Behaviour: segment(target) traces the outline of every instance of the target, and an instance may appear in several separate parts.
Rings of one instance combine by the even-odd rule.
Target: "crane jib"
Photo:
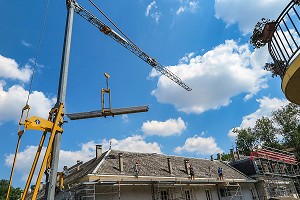
[[[74,8],[74,12],[78,14],[96,27],[102,32],[110,37],[116,41],[124,47],[133,53],[158,71],[188,91],[189,91],[193,90],[188,86],[177,76],[169,70],[162,65],[158,63],[155,59],[151,57],[144,52],[137,46],[132,42],[130,40],[127,40],[121,36],[100,20],[76,2],[72,1],[71,0],[71,4],[72,4]]]

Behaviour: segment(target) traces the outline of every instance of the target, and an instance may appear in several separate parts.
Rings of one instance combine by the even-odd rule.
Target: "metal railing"
[[[285,73],[287,69],[293,61],[299,54],[300,44],[300,33],[298,29],[300,26],[300,8],[299,4],[297,0],[292,0],[286,7],[275,22],[275,29],[273,34],[271,40],[268,41],[268,49],[271,56],[274,62],[274,72],[279,75],[283,79]]]

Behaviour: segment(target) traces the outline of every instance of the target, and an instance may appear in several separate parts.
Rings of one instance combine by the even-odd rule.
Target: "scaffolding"
[[[185,182],[183,184],[179,181],[130,181],[120,182],[114,181],[110,182],[104,181],[106,182],[87,182],[80,184],[74,186],[68,187],[64,190],[63,194],[62,199],[67,200],[84,200],[107,199],[121,199],[121,191],[124,186],[148,186],[151,191],[152,200],[197,200],[195,189],[196,188]],[[231,185],[229,192],[233,195],[237,195],[237,190],[234,191],[233,188],[236,189],[236,185]],[[238,190],[238,194],[240,194],[242,190]],[[231,198],[233,200],[237,198]]]
[[[120,185],[115,182],[108,182],[104,184],[103,184],[96,182],[87,182],[78,185],[70,189],[66,190],[63,194],[63,199],[66,200],[89,200],[102,199],[106,199],[116,197],[120,199]]]
[[[263,181],[264,193],[263,198],[266,199],[273,197],[284,196],[294,197],[295,195],[299,198],[299,190],[300,192],[299,183],[299,179],[296,177],[300,175],[299,166],[295,157],[292,153],[287,152],[267,147],[261,147],[263,148],[258,148],[251,152],[250,158],[252,161],[257,175],[259,180]]]
[[[195,193],[192,187],[187,187],[187,185],[186,184],[178,183],[162,183],[162,184],[158,182],[153,184],[152,185],[152,200],[170,200],[168,199],[177,200],[197,200]]]
[[[240,184],[238,183],[232,182],[234,183],[226,183],[225,188],[226,193],[228,198],[228,200],[242,200],[243,198],[243,196]]]

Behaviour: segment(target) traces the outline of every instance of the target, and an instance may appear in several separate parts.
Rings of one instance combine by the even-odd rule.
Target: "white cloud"
[[[5,83],[0,81],[0,122],[13,121],[18,122],[19,120],[22,108],[24,107],[27,99],[28,93],[23,87],[19,85],[15,85],[9,88],[8,91],[5,91],[4,88]],[[42,92],[34,91],[30,94],[30,99],[29,104],[31,107],[30,112],[30,116],[37,116],[48,119],[48,114],[50,110],[54,104],[56,99],[54,98],[48,99]]]
[[[250,33],[253,31],[255,24],[263,18],[269,18],[272,20],[276,20],[279,15],[290,1],[291,0],[263,0],[265,1],[257,0],[248,1],[242,0],[215,0],[215,14],[216,18],[221,19],[229,26],[234,24],[238,24],[240,30],[245,34]]]
[[[196,10],[199,6],[199,5],[198,1],[190,0],[180,0],[180,4],[181,4],[177,11],[176,12],[177,15],[179,15],[184,12],[195,12]]]
[[[5,87],[6,85],[5,79],[9,79],[16,80],[24,82],[28,82],[32,74],[31,68],[28,63],[21,69],[15,60],[0,55],[0,123],[8,121],[14,121],[18,122],[22,109],[25,105],[29,92],[24,89],[23,86],[17,84],[13,85],[6,89]],[[31,106],[30,115],[31,116],[35,115],[40,117],[47,118],[50,110],[53,106],[55,102],[55,98],[49,98],[45,96],[42,92],[34,91],[30,94],[30,98],[29,105]],[[29,63],[33,63],[33,59],[29,59]],[[41,67],[43,65],[37,65]]]
[[[273,111],[274,111],[288,104],[288,101],[284,99],[273,98],[271,99],[268,97],[264,97],[260,99],[257,99],[257,102],[260,104],[259,107],[255,112],[243,117],[243,119],[239,127],[236,128],[248,128],[248,127],[252,128],[255,126],[255,122],[260,118],[264,116],[265,117],[270,117]],[[228,134],[229,137],[235,138],[237,135],[230,130]]]
[[[95,156],[95,145],[94,141],[91,141],[84,144],[81,144],[81,149],[77,151],[68,151],[60,150],[59,168],[57,170],[62,171],[64,165],[70,167],[77,163],[77,159],[78,160],[86,162]],[[37,146],[29,146],[23,151],[19,151],[18,155],[15,168],[16,172],[20,173],[22,177],[21,176],[21,180],[24,182],[26,181],[35,155],[37,150]],[[13,162],[14,154],[10,154],[5,156],[5,165],[9,167],[11,167]],[[37,168],[38,169],[40,168],[46,149],[47,148],[43,146],[40,158],[38,163]],[[34,180],[38,177],[36,173],[33,179]],[[38,173],[39,170],[35,171]]]
[[[29,43],[24,40],[23,41],[22,39],[21,44],[27,47],[31,47],[33,45]]]
[[[151,153],[162,153],[160,147],[160,145],[156,142],[150,143],[152,142],[147,143],[143,138],[143,137],[139,135],[135,135],[135,136],[128,137],[122,140],[118,140],[114,138],[107,140],[106,139],[102,141],[103,147],[105,149],[109,149],[110,143],[111,141],[112,149],[126,151],[134,152]]]
[[[80,145],[81,149],[76,151],[70,151],[60,150],[60,154],[59,169],[62,170],[64,165],[69,167],[75,164],[76,164],[77,160],[79,160],[85,162],[91,159],[96,156],[95,149],[96,144],[94,141],[90,141],[86,143]]]
[[[184,145],[175,148],[175,152],[178,153],[186,152],[199,154],[202,155],[210,155],[223,152],[223,150],[218,147],[213,137],[206,137],[208,138],[202,137],[198,137],[196,134],[195,136],[186,140]]]
[[[146,17],[150,16],[150,17],[154,19],[156,23],[158,23],[162,15],[161,12],[158,11],[158,8],[156,4],[156,1],[151,2],[148,6],[147,6],[145,14]]]
[[[265,76],[270,73],[265,71],[262,66],[268,61],[269,55],[266,48],[256,49],[253,53],[249,49],[249,44],[238,45],[234,40],[227,40],[222,44],[207,52],[203,56],[190,54],[182,58],[177,66],[169,66],[168,69],[177,75],[188,85],[193,89],[189,93],[164,76],[159,76],[157,88],[151,92],[159,102],[172,104],[180,111],[188,113],[201,113],[211,109],[217,109],[223,106],[227,106],[231,102],[231,98],[240,94],[245,94],[244,100],[248,100],[260,90],[267,87]],[[157,72],[153,69],[149,77],[158,76]]]
[[[176,119],[169,119],[163,122],[152,120],[154,121],[150,121],[144,122],[141,128],[145,135],[153,135],[164,136],[179,135],[186,129],[186,125],[184,121],[179,117],[176,121]]]
[[[5,57],[1,55],[0,56],[0,78],[5,78],[9,79],[18,80],[25,82],[29,81],[31,74],[32,76],[32,71],[29,65],[26,65],[20,69],[19,66],[16,62],[16,61],[10,58]]]

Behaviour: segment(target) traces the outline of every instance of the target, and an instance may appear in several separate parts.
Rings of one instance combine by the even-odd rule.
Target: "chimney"
[[[211,162],[212,161],[214,160],[213,155],[210,156],[210,157]]]
[[[237,159],[240,160],[240,156],[238,148],[236,146],[236,149]]]
[[[119,153],[119,169],[122,174],[124,172],[124,168],[123,157],[123,153]]]
[[[44,186],[43,182],[41,182],[39,187],[39,191],[41,191],[42,190]]]
[[[234,150],[235,149],[230,149],[230,153],[231,159],[233,162],[235,161]]]
[[[81,161],[79,160],[77,160],[77,171],[81,170],[80,169]]]
[[[63,171],[65,174],[68,170],[68,167],[66,166],[63,167]]]
[[[96,145],[96,159],[99,158],[102,154],[102,145]]]
[[[170,174],[172,174],[172,167],[171,158],[167,158],[168,164],[168,169]]]
[[[184,160],[185,164],[185,169],[187,174],[190,175],[190,164],[188,159],[186,159]]]
[[[221,160],[221,153],[218,153],[217,156],[217,160]]]

